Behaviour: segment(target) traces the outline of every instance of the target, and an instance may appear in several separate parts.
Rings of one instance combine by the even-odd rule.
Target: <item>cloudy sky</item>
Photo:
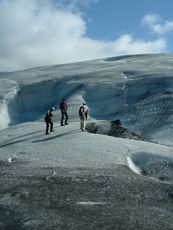
[[[106,57],[128,54],[172,52],[173,48],[173,16],[172,12],[173,6],[173,0],[28,0],[0,0],[0,71],[8,71],[46,65],[67,63]]]

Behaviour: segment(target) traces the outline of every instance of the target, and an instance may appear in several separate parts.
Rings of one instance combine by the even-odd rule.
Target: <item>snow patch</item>
[[[77,202],[77,204],[85,206],[90,206],[99,205],[103,205],[107,203],[105,202],[96,202],[88,201],[84,202],[85,201],[81,202]]]
[[[1,85],[0,92],[0,126],[0,130],[3,129],[7,128],[10,124],[11,122],[11,118],[9,110],[9,108],[11,101],[15,98],[15,94],[16,96],[18,90],[18,86],[16,82],[10,80],[2,79],[0,81],[0,87]],[[3,93],[1,97],[1,95],[2,91]],[[13,112],[16,113],[16,111]]]
[[[130,157],[127,157],[127,162],[130,169],[137,174],[141,175],[141,171],[139,167],[137,167],[131,159]]]
[[[3,129],[7,128],[9,126],[11,119],[10,121],[10,117],[8,111],[8,105],[4,103],[1,105],[0,118],[0,130]]]
[[[56,172],[54,171],[53,170],[52,174],[46,177],[46,180],[51,180],[52,177],[56,175]]]
[[[13,159],[13,157],[10,157],[6,160],[10,163],[12,163]]]

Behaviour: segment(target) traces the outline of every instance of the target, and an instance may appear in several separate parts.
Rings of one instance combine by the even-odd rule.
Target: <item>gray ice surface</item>
[[[172,202],[173,190],[172,170],[173,166],[173,137],[172,132],[173,120],[173,102],[172,98],[173,86],[173,54],[160,54],[158,55],[141,55],[125,56],[64,65],[47,66],[8,73],[0,73],[0,175],[0,229],[173,229],[173,222],[172,218],[173,210]],[[110,120],[121,119],[123,127],[144,137],[146,141],[138,141],[103,135]],[[89,107],[89,122],[101,123],[103,128],[99,134],[80,132],[79,126],[78,109],[84,99]],[[55,132],[45,136],[45,129],[44,114],[51,106],[55,106],[54,119]],[[66,98],[69,106],[69,125],[60,127],[60,113],[58,106],[62,98]]]

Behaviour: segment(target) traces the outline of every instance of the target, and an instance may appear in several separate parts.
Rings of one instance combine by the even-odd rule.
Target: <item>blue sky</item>
[[[173,0],[101,0],[96,4],[91,4],[90,7],[84,9],[82,6],[82,10],[86,13],[86,18],[92,20],[92,23],[87,23],[88,32],[88,36],[94,37],[100,39],[105,39],[106,36],[109,36],[110,39],[114,39],[119,36],[120,36],[124,33],[130,33],[138,35],[138,36],[145,35],[144,31],[142,31],[146,29],[140,26],[141,21],[144,16],[150,14],[158,14],[163,20],[167,20],[172,21],[173,19],[172,9],[173,9]]]
[[[74,62],[121,55],[141,53],[157,53],[172,52],[173,48],[173,15],[171,11],[173,8],[173,0],[32,0],[28,1],[24,0],[0,0],[0,71],[4,71],[13,70],[37,66]]]

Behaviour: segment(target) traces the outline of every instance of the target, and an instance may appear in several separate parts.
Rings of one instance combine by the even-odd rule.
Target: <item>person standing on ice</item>
[[[80,106],[79,111],[80,123],[80,127],[81,131],[86,131],[86,121],[88,117],[88,108],[85,102],[82,102],[84,103]]]
[[[53,123],[52,119],[53,115],[53,111],[56,109],[53,107],[51,107],[50,110],[48,110],[45,117],[46,127],[46,134],[49,134],[49,124],[50,126],[50,132],[51,132],[55,131],[53,129]]]
[[[68,124],[67,120],[68,122],[68,116],[67,112],[68,108],[66,99],[63,99],[59,106],[59,108],[61,112],[61,126],[64,126],[64,117],[65,119],[65,125],[69,125]]]

